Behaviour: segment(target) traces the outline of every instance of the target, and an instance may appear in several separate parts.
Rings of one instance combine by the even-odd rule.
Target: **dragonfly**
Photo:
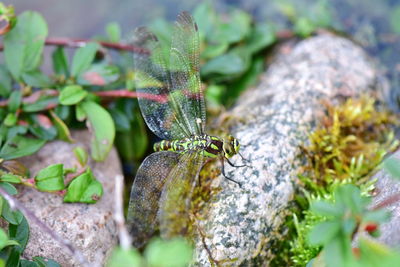
[[[158,228],[162,238],[169,238],[178,235],[185,235],[188,231],[190,203],[194,188],[199,184],[198,178],[201,168],[208,159],[218,158],[236,167],[229,159],[239,153],[240,145],[238,140],[231,135],[227,135],[223,138],[209,135],[205,133],[206,112],[199,71],[199,37],[197,25],[189,13],[183,11],[178,17],[173,27],[171,41],[166,44],[162,42],[149,30],[145,27],[138,28],[135,32],[135,43],[145,49],[140,53],[134,53],[134,63],[135,83],[141,112],[147,125],[162,141],[154,144],[154,153],[150,154],[142,163],[137,172],[131,191],[127,217],[127,224],[135,247],[142,247]],[[223,163],[222,172],[225,177],[236,183],[240,184],[225,175]]]

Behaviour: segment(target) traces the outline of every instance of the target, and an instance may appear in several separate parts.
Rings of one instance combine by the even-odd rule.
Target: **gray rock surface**
[[[381,234],[377,240],[380,241],[387,245],[392,247],[396,247],[400,248],[400,203],[398,200],[385,208],[391,212],[392,216],[388,222],[381,224],[380,228]],[[382,169],[377,172],[371,179],[377,179],[375,186],[377,194],[374,197],[371,206],[375,206],[380,204],[386,199],[397,194],[398,196],[400,193],[400,181],[392,178],[386,171]],[[400,150],[398,150],[393,156],[397,157],[400,161]]]
[[[298,169],[301,165],[299,146],[307,140],[307,135],[324,109],[321,100],[336,101],[344,97],[358,96],[362,93],[370,92],[376,88],[377,74],[373,65],[361,48],[348,40],[325,33],[302,41],[294,45],[288,44],[281,47],[258,86],[242,95],[230,114],[240,123],[233,127],[231,132],[242,144],[241,152],[245,158],[249,160],[252,167],[233,168],[226,164],[226,174],[243,184],[243,189],[223,178],[216,179],[215,185],[223,188],[208,204],[206,218],[198,223],[203,233],[203,240],[199,236],[196,242],[196,253],[195,266],[211,266],[210,260],[219,261],[220,266],[253,266],[268,265],[268,261],[273,257],[273,243],[279,236],[279,230],[288,211],[287,207],[293,198]],[[237,156],[233,160],[238,166],[242,160]]]
[[[85,255],[89,262],[95,263],[102,263],[109,252],[117,243],[117,230],[112,215],[114,207],[114,175],[122,173],[116,149],[112,149],[106,161],[102,162],[89,161],[89,165],[97,179],[102,183],[104,192],[103,197],[95,204],[71,204],[63,203],[63,197],[55,194],[45,193],[24,187],[19,188],[18,199],[41,220],[65,239],[69,241]],[[72,134],[77,143],[71,144],[60,141],[49,142],[36,154],[20,160],[30,169],[32,178],[42,168],[54,163],[63,163],[65,167],[73,167],[78,165],[72,150],[76,146],[82,146],[89,152],[90,134],[86,131],[80,131]],[[23,256],[29,258],[36,256],[44,256],[55,260],[63,266],[79,266],[67,251],[62,248],[35,224],[30,223],[30,239]]]

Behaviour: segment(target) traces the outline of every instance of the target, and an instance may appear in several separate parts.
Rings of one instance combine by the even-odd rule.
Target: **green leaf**
[[[78,49],[75,53],[73,57],[71,69],[71,74],[74,78],[75,77],[82,73],[89,68],[93,61],[95,57],[97,51],[100,49],[100,45],[96,43],[88,43],[83,47]]]
[[[59,139],[64,141],[72,143],[74,141],[69,130],[69,129],[62,119],[58,117],[56,113],[52,111],[49,111],[50,115],[52,116],[53,122],[57,130],[58,136]]]
[[[382,210],[374,210],[366,212],[363,217],[363,221],[366,222],[382,223],[387,221],[390,219],[391,215],[391,213],[385,209],[380,209]]]
[[[344,210],[338,205],[333,204],[326,201],[315,201],[317,202],[313,202],[310,207],[310,210],[316,214],[323,216],[327,216],[340,217],[344,214],[345,210]]]
[[[107,84],[111,83],[115,81],[119,78],[119,70],[117,66],[109,65],[102,63],[100,64],[94,64],[87,70],[82,73],[82,74],[78,76],[77,80],[79,84],[84,85],[92,85],[103,86]]]
[[[55,261],[51,259],[43,257],[40,257],[36,256],[38,257],[33,257],[33,260],[38,263],[39,266],[42,267],[61,267],[61,265]]]
[[[27,11],[18,16],[18,21],[15,27],[4,36],[4,52],[5,60],[9,70],[15,79],[19,80],[24,72],[28,72],[37,69],[40,63],[45,40],[48,33],[47,25],[43,17],[39,13],[31,11]]]
[[[87,171],[86,173],[82,174],[74,179],[68,186],[66,195],[64,197],[64,202],[73,202],[90,203],[94,203],[102,196],[103,192],[102,185],[96,180],[94,178],[91,172]]]
[[[4,201],[2,207],[1,215],[9,224],[13,224],[17,225],[22,221],[23,215],[19,211],[15,210],[15,211],[11,209],[7,201]]]
[[[399,159],[395,157],[390,157],[384,160],[383,165],[384,168],[393,178],[400,179],[400,159]]]
[[[34,87],[44,88],[48,88],[52,87],[52,82],[49,77],[44,74],[40,71],[39,70],[36,70],[32,71],[23,73],[22,77],[26,84],[27,84]]]
[[[77,120],[77,121],[81,121],[81,122],[87,119],[87,115],[81,105],[76,105],[75,108],[75,116]]]
[[[23,259],[22,260],[21,258],[19,267],[41,267],[43,266],[39,266],[39,264],[35,262]]]
[[[156,239],[149,243],[145,251],[145,257],[150,266],[154,266],[165,267],[169,266],[180,267],[188,266],[192,259],[193,254],[193,250],[187,241],[181,238],[177,238],[167,241],[163,241],[159,239]]]
[[[16,125],[18,119],[15,113],[8,113],[6,117],[3,122],[5,126],[10,127]]]
[[[107,261],[106,267],[140,267],[145,266],[142,258],[139,253],[135,250],[134,249],[128,250],[123,249],[119,247],[118,247],[113,250],[113,251],[110,258]]]
[[[232,77],[233,76],[238,75],[244,72],[248,68],[249,60],[249,54],[243,53],[239,50],[232,50],[231,52],[222,55],[212,59],[205,64],[203,66],[201,70],[201,74],[205,76],[216,74],[228,76]]]
[[[221,55],[222,54],[228,49],[229,45],[227,42],[220,42],[222,43],[215,44],[211,44],[207,45],[203,51],[201,53],[201,57],[205,59],[211,59]]]
[[[396,267],[399,265],[400,259],[400,253],[383,244],[377,242],[377,241],[364,238],[361,237],[359,240],[360,256],[360,266],[366,266],[371,267],[375,266]]]
[[[4,230],[0,228],[0,249],[1,251],[4,247],[12,245],[20,245],[14,240],[9,240],[8,236],[7,235]]]
[[[10,112],[16,112],[20,105],[22,100],[22,94],[20,90],[14,90],[11,94],[9,98],[8,108]]]
[[[212,40],[218,41],[223,40],[229,43],[235,43],[240,41],[247,37],[250,33],[251,27],[251,18],[249,14],[239,9],[234,9],[230,14],[228,22],[220,22],[217,26],[217,30],[213,33]]]
[[[16,195],[18,193],[16,187],[11,184],[7,182],[0,182],[0,187],[1,187],[5,190],[11,195]]]
[[[314,30],[315,32],[316,27],[313,22],[309,19],[305,17],[301,17],[297,19],[295,23],[294,28],[295,33],[304,38],[305,37],[309,36]]]
[[[9,173],[5,173],[1,175],[0,180],[1,182],[16,183],[21,183],[21,178],[19,176]]]
[[[87,96],[88,92],[83,89],[82,86],[78,85],[70,85],[63,88],[59,96],[59,102],[63,105],[73,105],[78,103],[84,99]]]
[[[251,35],[247,41],[247,42],[246,46],[249,51],[251,54],[256,53],[261,50],[273,44],[276,40],[275,32],[271,26],[271,25],[264,23],[266,24],[257,24],[253,30]]]
[[[115,42],[115,43],[120,41],[121,37],[121,29],[118,23],[114,22],[113,22],[106,24],[106,30],[108,38],[111,42]]]
[[[54,72],[60,75],[65,75],[63,76],[68,77],[69,73],[68,66],[68,61],[67,57],[65,53],[64,47],[60,46],[58,46],[54,51],[52,54],[52,58],[53,68]]]
[[[73,152],[74,154],[81,166],[85,166],[88,160],[88,156],[87,153],[83,147],[79,146],[73,149]]]
[[[29,130],[36,136],[41,139],[48,140],[53,140],[57,135],[57,130],[50,119],[45,115],[43,114],[31,114],[29,117]]]
[[[320,223],[315,226],[311,230],[308,237],[311,245],[321,245],[325,244],[331,240],[337,235],[338,235],[341,227],[340,221],[326,221],[321,223]]]
[[[16,241],[19,245],[18,248],[21,254],[24,250],[27,244],[29,237],[29,225],[24,215],[20,223],[16,225],[10,224],[8,229],[10,238]]]
[[[115,133],[115,128],[114,123],[109,113],[101,106],[94,102],[84,102],[80,105],[88,118],[89,126],[93,132],[93,136],[91,142],[91,153],[93,158],[97,161],[101,161],[105,159],[112,147],[114,141]]]
[[[54,164],[40,170],[38,174],[36,175],[35,179],[35,183],[37,188],[42,191],[57,191],[62,190],[65,188],[64,183],[63,168],[63,164]]]
[[[4,65],[2,64],[0,64],[0,78],[1,76],[0,83],[0,96],[2,97],[6,97],[10,94],[12,87],[12,82],[11,77],[8,71]]]
[[[201,40],[207,39],[208,40],[213,37],[212,35],[215,30],[216,26],[219,23],[217,15],[214,9],[210,3],[209,1],[203,1],[198,4],[193,12],[193,16],[198,26],[200,39]]]
[[[6,160],[13,159],[33,154],[37,151],[44,145],[46,141],[45,140],[33,139],[17,135],[12,138],[6,141],[6,142],[2,147],[0,151],[0,157]]]
[[[398,3],[397,5],[390,9],[390,24],[393,31],[394,32],[398,34],[400,34],[400,25],[399,21],[400,15],[400,6]]]
[[[20,254],[19,250],[14,247],[12,249],[8,251],[6,260],[6,267],[12,267],[19,266],[20,261],[21,257],[21,252]]]
[[[49,106],[56,106],[54,105],[58,104],[58,97],[56,96],[51,96],[48,95],[41,97],[36,101],[33,103],[24,103],[23,106],[23,111],[28,112],[35,112],[44,110],[48,109]]]

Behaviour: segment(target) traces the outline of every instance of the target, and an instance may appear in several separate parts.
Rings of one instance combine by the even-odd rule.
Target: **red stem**
[[[122,90],[105,91],[95,92],[92,93],[102,98],[142,98],[161,103],[165,103],[169,100],[166,95],[156,95],[148,93],[136,92],[126,90],[122,88]],[[38,100],[40,96],[44,94],[52,96],[57,96],[59,93],[59,91],[52,89],[46,89],[48,90],[38,91],[29,96],[23,98],[21,103],[33,103]],[[0,101],[0,107],[6,107],[10,101],[7,99]],[[59,104],[54,103],[50,104],[45,108],[46,110],[54,108]]]
[[[116,50],[128,51],[138,53],[145,54],[149,54],[149,51],[143,48],[137,46],[118,43],[109,42],[103,41],[96,41],[88,39],[80,39],[60,38],[55,37],[53,38],[46,38],[45,45],[65,46],[69,47],[78,48],[83,46],[91,42],[96,42],[102,45],[103,47]],[[3,49],[3,44],[0,44],[0,51],[4,50]]]

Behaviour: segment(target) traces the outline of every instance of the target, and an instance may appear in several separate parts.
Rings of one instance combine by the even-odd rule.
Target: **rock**
[[[380,226],[381,235],[376,239],[379,241],[391,247],[400,247],[400,202],[397,201],[387,206],[386,209],[391,212],[392,216],[389,221],[382,224]],[[377,172],[371,179],[377,179],[375,186],[377,194],[373,198],[371,205],[372,207],[381,204],[383,200],[395,195],[400,195],[400,181],[393,178],[383,169]],[[400,149],[393,155],[400,160]]]
[[[63,203],[63,197],[55,194],[41,192],[25,187],[19,187],[18,199],[41,220],[58,234],[69,241],[85,255],[90,263],[103,263],[110,250],[118,243],[117,230],[112,215],[114,207],[114,177],[118,174],[122,174],[117,153],[114,148],[109,154],[108,158],[103,162],[95,162],[90,159],[88,164],[91,168],[96,178],[102,183],[104,192],[102,198],[95,204],[75,204]],[[36,154],[20,160],[30,169],[32,178],[41,169],[51,164],[62,163],[68,168],[78,165],[72,150],[76,146],[82,146],[89,152],[90,134],[86,131],[74,132],[73,138],[77,141],[74,145],[60,141],[53,141],[47,144]],[[33,223],[29,223],[30,227],[30,239],[23,256],[29,259],[35,256],[44,256],[55,260],[63,266],[78,266],[69,253]]]
[[[279,230],[288,212],[288,206],[294,196],[298,170],[302,163],[299,146],[306,142],[308,134],[315,124],[319,116],[324,110],[321,100],[337,101],[345,97],[352,97],[375,90],[378,75],[373,65],[363,50],[349,40],[326,33],[302,41],[295,45],[284,45],[262,78],[258,86],[242,95],[230,115],[242,123],[233,127],[231,133],[241,141],[241,154],[250,161],[251,167],[233,168],[226,164],[227,175],[243,184],[242,188],[221,177],[217,179],[222,189],[206,206],[206,218],[198,223],[203,234],[196,239],[196,253],[194,266],[211,266],[210,261],[218,261],[221,266],[234,266],[267,265],[273,256],[273,244],[280,236]],[[241,158],[237,156],[232,159],[237,165],[241,164]]]

